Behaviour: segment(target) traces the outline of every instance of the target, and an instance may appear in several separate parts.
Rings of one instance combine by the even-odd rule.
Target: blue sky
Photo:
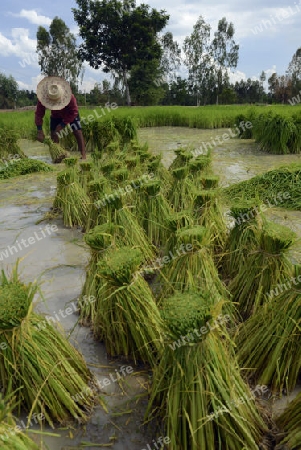
[[[301,44],[300,34],[301,26],[301,0],[272,0],[227,0],[216,0],[164,0],[143,1],[158,10],[165,9],[170,16],[169,23],[165,31],[171,31],[177,41],[181,44],[186,36],[190,35],[194,25],[200,15],[212,26],[212,35],[215,30],[219,19],[225,16],[228,20],[233,22],[235,29],[235,39],[240,45],[239,60],[238,65],[232,77],[233,81],[241,79],[258,78],[262,70],[266,71],[267,78],[275,71],[279,74],[284,74],[294,53]],[[77,8],[76,0],[51,0],[43,3],[39,0],[2,0],[0,4],[0,71],[6,75],[12,75],[17,81],[20,88],[31,89],[35,90],[37,83],[41,77],[36,55],[36,34],[39,24],[47,29],[53,18],[58,15],[63,20],[76,36],[78,31],[71,8]],[[86,65],[83,83],[80,88],[87,91],[93,88],[94,84],[109,76],[99,70],[95,70]]]

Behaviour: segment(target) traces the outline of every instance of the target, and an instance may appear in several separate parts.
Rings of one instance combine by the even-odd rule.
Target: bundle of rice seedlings
[[[190,161],[193,157],[191,151],[186,148],[180,148],[173,151],[176,155],[176,157],[171,164],[169,168],[170,171],[188,165]]]
[[[244,264],[240,265],[238,273],[230,282],[228,288],[233,297],[233,301],[237,302],[239,311],[243,319],[247,319],[252,314],[261,310],[261,306],[268,300],[266,294],[270,292],[273,287],[291,276],[292,265],[287,256],[287,253],[295,239],[295,234],[291,230],[284,226],[265,220],[261,230],[256,232],[260,234],[256,238],[260,245],[256,248],[251,250],[244,260]]]
[[[104,216],[102,212],[103,208],[106,203],[106,199],[105,196],[107,192],[108,188],[108,183],[106,177],[100,177],[95,180],[89,182],[87,188],[87,193],[90,201],[89,206],[89,210],[88,215],[86,221],[86,225],[85,230],[86,232],[100,224],[104,222]]]
[[[158,418],[163,423],[165,435],[169,437],[169,448],[185,450],[204,450],[208,449],[239,450],[246,448],[250,450],[257,450],[265,432],[266,427],[257,409],[254,397],[241,377],[240,372],[226,328],[229,317],[221,314],[222,303],[213,305],[210,291],[204,290],[200,293],[177,293],[173,296],[164,300],[161,306],[161,315],[164,321],[165,329],[164,347],[157,365],[154,369],[150,397],[146,413],[146,419]]]
[[[51,158],[53,162],[54,163],[58,163],[62,162],[62,160],[68,157],[69,153],[62,147],[58,144],[53,142],[50,138],[45,138],[44,141],[45,144],[48,145]]]
[[[156,253],[155,247],[152,244],[148,238],[144,230],[140,225],[135,215],[135,208],[127,205],[123,206],[123,202],[121,196],[116,195],[105,205],[104,209],[106,210],[107,222],[121,226],[125,231],[125,245],[133,246],[141,249],[142,252],[146,261],[152,260]]]
[[[299,132],[293,118],[291,117],[278,114],[273,115],[274,114],[262,114],[258,116],[254,122],[253,134],[256,141],[260,143],[261,149],[274,154],[283,154],[300,153],[301,149],[299,136]]]
[[[172,170],[172,174],[173,178],[169,191],[167,195],[167,199],[175,211],[179,211],[182,209],[189,209],[192,204],[193,195],[192,193],[193,183],[188,176],[188,167],[184,166]]]
[[[101,280],[98,274],[98,263],[104,256],[108,248],[116,248],[123,245],[123,240],[124,233],[121,227],[111,223],[103,223],[105,224],[98,225],[85,234],[84,239],[90,250],[90,259],[86,269],[86,276],[85,281],[78,304],[80,313],[80,324],[87,325],[94,322],[95,314],[95,310],[97,306],[98,296],[98,292],[101,284]],[[96,300],[91,302],[89,299]]]
[[[202,177],[202,182],[204,190],[205,189],[214,189],[218,187],[219,180],[219,176],[209,175],[204,176],[206,177]]]
[[[87,191],[87,190],[89,182],[93,180],[93,172],[92,174],[93,163],[90,161],[82,161],[79,166],[80,170],[79,175],[79,182],[86,193]]]
[[[17,131],[10,129],[0,127],[0,140],[1,144],[0,153],[0,161],[6,162],[10,162],[12,157],[15,159],[19,158],[21,159],[26,158],[26,156],[18,144],[18,140],[20,137]]]
[[[242,198],[251,199],[257,196],[266,207],[278,207],[297,210],[301,210],[301,186],[300,182],[301,172],[301,163],[293,163],[286,166],[281,167],[274,170],[268,171],[261,175],[258,175],[248,180],[237,183],[227,187],[224,191],[231,203],[234,204]]]
[[[0,353],[0,387],[8,396],[14,393],[20,409],[23,408],[31,413],[43,414],[44,419],[53,427],[55,422],[64,423],[75,418],[79,423],[87,421],[95,403],[94,377],[87,367],[82,356],[67,340],[60,331],[56,329],[42,316],[32,312],[32,301],[39,287],[33,284],[25,285],[19,281],[16,266],[10,280],[2,270],[0,281],[0,337],[2,348],[6,349]],[[85,391],[85,396],[77,395]]]
[[[116,129],[119,133],[121,138],[120,139],[122,144],[128,143],[136,139],[137,137],[137,124],[135,120],[131,117],[120,117],[112,116],[112,120],[114,125]]]
[[[83,227],[85,226],[89,209],[89,205],[90,201],[88,196],[82,187],[74,177],[74,170],[63,171],[57,175],[57,197],[54,203],[62,209],[63,221],[64,225],[68,227],[78,226]]]
[[[245,265],[245,260],[249,253],[258,247],[258,230],[260,226],[260,221],[258,221],[258,209],[256,205],[259,202],[255,199],[253,200],[244,200],[238,203],[230,209],[229,215],[234,221],[234,225],[230,230],[225,244],[222,268],[225,275],[231,278],[237,275],[240,265]]]
[[[206,228],[202,226],[193,226],[195,227],[181,229],[176,232],[177,243],[174,249],[168,254],[169,262],[164,264],[159,274],[158,281],[161,286],[160,299],[170,295],[175,291],[179,291],[183,292],[191,290],[195,290],[199,291],[206,290],[210,290],[212,297],[217,301],[228,298],[228,293],[223,283],[219,277],[217,269],[212,258],[210,234]]]
[[[74,157],[69,157],[64,159],[64,164],[68,167],[74,167],[76,166],[78,162],[78,158]]]
[[[107,353],[111,356],[127,356],[133,358],[135,362],[139,360],[154,366],[162,345],[161,341],[162,323],[161,317],[149,286],[138,271],[143,261],[143,255],[139,249],[130,247],[123,247],[116,250],[108,251],[105,256],[98,264],[98,273],[101,279],[101,287],[98,292],[98,306],[93,326],[94,332],[105,344]]]
[[[165,197],[160,193],[161,185],[160,180],[155,180],[147,183],[142,189],[142,194],[144,201],[140,207],[140,209],[143,219],[142,224],[148,238],[154,245],[158,247],[162,245],[166,242],[168,235],[168,230],[165,225],[167,219],[171,213],[171,208]]]
[[[207,228],[210,232],[213,249],[217,255],[222,254],[227,237],[227,228],[222,211],[219,204],[218,197],[218,190],[208,190],[200,190],[194,191],[193,210],[195,221],[198,224]]]
[[[300,427],[301,409],[301,393],[299,393],[294,400],[291,401],[288,406],[282,414],[276,419],[276,423],[279,428],[284,431],[285,435],[284,439],[280,441],[279,448],[277,445],[276,449],[288,448],[291,450],[299,450],[301,447],[301,431]]]
[[[167,239],[163,250],[165,255],[166,254],[176,248],[177,242],[177,231],[183,228],[190,227],[194,225],[194,220],[192,215],[190,211],[184,209],[178,212],[171,210],[167,216],[165,222],[163,224],[167,230]]]
[[[282,393],[283,389],[290,393],[295,387],[300,374],[301,364],[301,350],[300,346],[301,330],[301,266],[295,266],[295,277],[292,277],[266,294],[269,299],[269,303],[246,321],[240,328],[236,338],[238,353],[238,359],[245,372],[246,376],[261,384],[269,385],[272,391]]]
[[[3,398],[2,394],[0,392],[0,430],[1,450],[38,450],[41,448],[32,441],[16,422],[13,415],[13,411],[16,407],[14,400],[12,399]]]
[[[23,175],[39,172],[49,172],[53,170],[53,169],[50,165],[45,163],[42,161],[27,158],[23,159],[15,160],[11,163],[2,167],[0,165],[0,179],[7,179]]]
[[[93,121],[86,125],[83,129],[84,138],[86,143],[86,150],[92,152],[92,157],[96,160],[102,157],[103,153],[105,149],[111,142],[120,141],[120,134],[116,128],[112,120],[108,119],[107,120],[97,121]]]
[[[112,158],[105,160],[100,164],[100,168],[102,172],[105,177],[110,178],[112,172],[120,167],[120,161],[119,161],[115,159]]]

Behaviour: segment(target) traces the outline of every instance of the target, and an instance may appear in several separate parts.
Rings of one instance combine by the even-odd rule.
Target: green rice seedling
[[[92,157],[97,160],[102,157],[103,153],[108,145],[113,142],[120,142],[120,134],[116,128],[114,122],[110,119],[106,119],[101,121],[95,121],[91,122],[83,127],[83,132],[87,150],[92,152]]]
[[[115,127],[119,133],[121,137],[121,143],[123,144],[128,143],[136,139],[137,137],[137,124],[135,120],[131,117],[125,117],[121,118],[121,117],[112,116],[112,120]]]
[[[300,210],[301,208],[301,186],[300,182],[301,172],[301,163],[293,163],[254,177],[249,180],[243,181],[232,185],[224,190],[224,192],[231,204],[234,204],[242,198],[251,199],[258,197],[264,205],[267,208],[275,206],[289,209]]]
[[[0,127],[0,140],[1,144],[0,153],[0,164],[2,159],[3,163],[10,162],[12,157],[21,159],[26,157],[26,156],[18,144],[19,135],[16,130],[4,128]]]
[[[259,243],[257,248],[251,250],[244,260],[244,264],[240,265],[238,273],[231,281],[228,287],[234,302],[237,302],[239,312],[244,320],[261,309],[267,300],[266,295],[274,286],[291,276],[291,263],[287,256],[288,251],[295,239],[295,234],[291,230],[284,226],[265,220],[261,229],[256,232],[260,234],[256,238]]]
[[[218,190],[206,189],[194,191],[193,210],[194,219],[196,224],[206,227],[209,232],[210,232],[212,248],[216,255],[216,259],[218,260],[223,251],[227,237],[227,226],[220,206],[218,194]]]
[[[25,159],[14,160],[13,163],[5,164],[2,168],[0,164],[0,179],[7,179],[23,175],[40,172],[50,172],[54,169],[50,165],[45,163],[42,161],[27,158]]]
[[[75,167],[76,166],[78,162],[78,158],[74,157],[69,157],[64,159],[64,163],[68,168],[73,167]]]
[[[169,192],[167,194],[167,199],[172,207],[175,211],[179,211],[183,209],[189,209],[192,205],[193,195],[192,193],[193,183],[188,176],[188,165],[183,167],[177,168],[172,171],[173,180],[172,181]]]
[[[153,382],[150,389],[150,396],[145,416],[146,420],[157,418],[164,426],[164,435],[169,436],[169,449],[194,450],[240,450],[244,448],[251,450],[257,450],[267,429],[256,406],[255,399],[250,390],[242,378],[226,328],[226,323],[230,318],[221,314],[222,302],[213,305],[210,291],[204,290],[199,293],[192,292],[176,293],[163,301],[160,310],[164,323],[164,347],[153,373]]]
[[[299,133],[292,117],[285,116],[278,114],[262,114],[255,119],[253,133],[257,143],[259,142],[261,149],[269,153],[278,154],[300,153],[301,149],[299,139],[298,140]]]
[[[168,230],[166,227],[166,221],[171,213],[171,208],[165,197],[160,193],[161,185],[160,180],[153,180],[144,185],[141,189],[142,193],[141,194],[144,200],[140,206],[140,213],[142,217],[142,225],[149,240],[157,247],[163,246],[168,238]]]
[[[28,436],[25,430],[22,430],[20,426],[17,424],[15,419],[13,415],[13,411],[16,407],[15,402],[13,398],[4,398],[0,392],[0,434],[1,450],[41,450],[41,447],[32,441]]]
[[[62,209],[63,221],[64,225],[68,227],[75,227],[73,226],[85,227],[87,218],[89,211],[89,198],[85,191],[74,177],[74,172],[72,169],[67,171],[62,172],[57,175],[57,183],[58,187],[57,192],[57,198],[54,203]]]
[[[86,223],[85,231],[87,232],[94,227],[103,223],[105,217],[103,213],[103,208],[106,202],[105,197],[108,190],[108,180],[104,177],[98,177],[97,179],[89,182],[87,188],[87,193],[90,201],[89,204],[89,210],[87,218]]]
[[[104,256],[106,251],[110,248],[117,248],[123,245],[124,232],[121,227],[111,223],[105,223],[96,226],[84,235],[84,239],[90,250],[90,257],[89,262],[86,268],[86,274],[85,281],[79,301],[80,320],[81,324],[85,325],[93,323],[95,319],[95,313],[98,303],[98,293],[101,283],[101,279],[98,274],[98,263]],[[93,301],[88,300],[93,298]]]
[[[50,138],[45,138],[44,140],[44,144],[48,145],[51,158],[53,163],[59,163],[69,156],[69,154],[62,146],[58,144],[53,142]]]
[[[32,301],[38,290],[38,286],[34,284],[25,285],[19,281],[16,266],[10,279],[2,270],[0,281],[0,340],[5,349],[0,354],[0,382],[1,390],[8,396],[14,394],[19,408],[19,414],[21,408],[30,413],[43,414],[45,421],[52,426],[57,422],[64,424],[73,419],[83,423],[87,421],[95,404],[96,393],[94,377],[87,367],[81,354],[73,347],[59,330],[55,328],[41,315],[33,313]],[[85,391],[85,396],[78,395]]]
[[[176,248],[177,244],[177,231],[183,228],[188,228],[194,225],[193,215],[192,217],[191,211],[183,209],[182,211],[176,212],[172,210],[170,212],[166,218],[163,224],[167,229],[167,239],[164,246],[163,253],[167,254],[171,251]]]
[[[188,148],[180,148],[173,151],[176,155],[176,157],[173,161],[169,167],[169,170],[172,171],[175,169],[187,166],[192,158],[193,158],[193,156],[191,152]]]
[[[159,297],[161,300],[175,291],[185,292],[191,290],[195,290],[199,291],[206,290],[210,290],[212,297],[217,301],[224,299],[224,301],[229,297],[228,293],[223,283],[219,277],[217,269],[212,258],[210,234],[208,230],[202,226],[193,226],[195,227],[179,229],[176,233],[176,247],[168,254],[170,261],[161,268],[158,279],[158,282],[161,287]]]
[[[284,431],[285,436],[279,444],[279,448],[287,448],[287,445],[290,450],[297,450],[301,448],[301,431],[300,427],[301,407],[301,392],[289,404],[282,414],[276,418],[276,423],[279,429]]]
[[[283,281],[283,284],[279,284],[270,291],[265,293],[269,302],[239,327],[236,337],[238,359],[244,370],[245,376],[261,384],[269,385],[272,391],[281,395],[284,389],[290,393],[296,386],[300,375],[301,363],[301,350],[300,346],[301,330],[301,281],[301,266],[295,266],[295,276]]]
[[[125,245],[127,245],[139,248],[142,252],[146,261],[150,261],[154,259],[156,252],[155,248],[148,238],[144,230],[140,225],[136,217],[136,209],[131,206],[123,205],[123,201],[121,195],[114,195],[109,199],[110,195],[108,195],[108,201],[104,208],[106,211],[107,222],[121,226],[125,231]]]
[[[254,125],[253,124],[256,119],[256,111],[254,108],[250,108],[246,113],[241,113],[237,115],[235,119],[235,123],[236,129],[233,129],[234,132],[237,133],[237,129],[239,129],[240,133],[237,137],[241,139],[252,139],[253,137],[253,129]],[[250,122],[252,126],[246,127],[247,126],[241,127],[240,126],[241,122],[245,123]]]
[[[250,252],[254,251],[259,246],[258,237],[259,235],[260,221],[258,221],[258,200],[254,199],[255,200],[243,200],[231,208],[229,215],[234,221],[234,226],[232,226],[226,240],[222,262],[222,270],[225,276],[231,279],[236,276],[241,266],[245,264],[245,260]]]
[[[99,299],[93,329],[98,338],[104,341],[107,353],[111,356],[125,356],[133,358],[135,362],[139,360],[149,364],[153,367],[162,348],[161,336],[162,330],[162,321],[151,291],[147,283],[139,272],[144,256],[138,248],[124,247],[106,253],[105,257],[98,263],[98,273],[101,278],[101,287],[99,291]]]
[[[87,192],[89,182],[93,180],[93,175],[92,171],[93,167],[93,163],[90,161],[82,161],[79,165],[80,172],[79,173],[79,182],[85,192]]]
[[[214,189],[218,187],[219,181],[219,177],[217,176],[211,175],[207,175],[204,177],[202,177],[202,181],[203,189]]]

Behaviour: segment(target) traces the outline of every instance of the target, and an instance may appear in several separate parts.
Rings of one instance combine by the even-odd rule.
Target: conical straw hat
[[[60,110],[69,104],[72,94],[71,87],[67,81],[60,77],[46,77],[40,81],[37,87],[37,96],[39,100],[47,109],[54,110]]]

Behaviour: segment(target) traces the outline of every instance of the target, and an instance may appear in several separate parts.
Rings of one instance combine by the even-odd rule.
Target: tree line
[[[121,105],[192,105],[281,102],[286,103],[301,91],[301,47],[294,54],[285,75],[274,74],[267,80],[263,70],[258,80],[243,79],[234,83],[229,82],[231,73],[237,66],[239,58],[239,46],[236,42],[234,25],[224,17],[220,19],[216,31],[200,16],[193,27],[192,33],[184,39],[182,49],[174,39],[172,33],[165,30],[170,17],[165,10],[158,10],[146,4],[136,5],[135,0],[76,0],[77,8],[72,8],[74,19],[78,26],[81,42],[78,46],[75,37],[62,19],[55,17],[50,25],[49,30],[39,25],[37,32],[37,49],[38,61],[43,75],[64,77],[71,85],[80,105],[95,105],[113,101]],[[36,100],[35,93],[27,91],[19,91],[15,79],[0,74],[0,107],[5,108],[33,104]],[[101,83],[97,83],[89,93],[79,91],[84,72],[84,62],[110,76],[110,80],[105,79]],[[180,70],[185,66],[187,76],[180,75]]]

